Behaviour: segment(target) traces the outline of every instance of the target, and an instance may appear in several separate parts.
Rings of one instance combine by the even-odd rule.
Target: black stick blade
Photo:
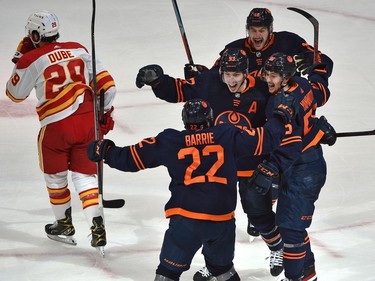
[[[288,7],[289,10],[296,12],[300,14],[310,21],[312,23],[314,31],[314,62],[315,64],[319,62],[319,55],[318,53],[319,47],[318,43],[319,39],[319,23],[317,19],[307,12],[301,9],[293,7]]]
[[[121,199],[108,200],[104,200],[103,198],[103,207],[106,208],[122,208],[125,204],[125,200]]]
[[[298,13],[302,15],[310,21],[314,26],[314,27],[319,25],[319,23],[316,18],[307,12],[301,9],[293,7],[289,7],[286,9],[291,10]]]
[[[351,132],[347,132],[335,133],[336,137],[349,137],[362,136],[366,136],[375,135],[375,130],[370,130],[372,131],[365,131]]]

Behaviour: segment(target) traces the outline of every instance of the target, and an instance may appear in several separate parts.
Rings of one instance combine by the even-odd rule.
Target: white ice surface
[[[79,244],[75,247],[59,244],[46,238],[43,225],[54,221],[43,178],[39,169],[36,142],[39,126],[34,107],[36,100],[33,92],[23,104],[13,104],[5,95],[5,84],[13,68],[10,60],[19,41],[24,35],[24,27],[27,17],[34,11],[45,9],[57,13],[61,24],[61,41],[78,41],[91,50],[91,1],[0,0],[2,12],[0,19],[0,59],[1,63],[0,82],[0,126],[2,133],[0,139],[0,192],[2,201],[0,205],[0,281],[89,280],[153,280],[164,232],[168,222],[164,217],[163,208],[169,196],[168,185],[169,179],[164,167],[132,174],[104,168],[104,195],[105,199],[124,198],[127,205],[121,209],[104,209],[108,238],[107,257],[103,260],[99,259],[89,243],[89,232],[77,195],[73,189],[73,217]],[[210,66],[215,60],[225,44],[245,35],[244,24],[249,11],[255,7],[269,7],[275,18],[274,31],[288,30],[299,34],[313,44],[313,26],[303,17],[285,8],[290,6],[302,8],[314,15],[320,22],[319,48],[333,59],[335,64],[334,72],[330,80],[331,100],[318,112],[327,116],[338,132],[374,130],[374,92],[375,2],[362,0],[307,1],[182,0],[178,2],[194,62]],[[169,104],[155,98],[149,88],[139,89],[135,87],[135,78],[139,68],[147,64],[157,63],[163,66],[165,72],[175,77],[183,77],[183,67],[187,60],[171,2],[159,0],[115,0],[109,1],[97,0],[97,14],[95,34],[97,57],[103,61],[116,80],[118,92],[115,102],[115,130],[107,135],[119,145],[132,144],[148,136],[152,136],[167,127],[182,128],[180,113],[182,104]],[[374,163],[375,153],[374,136],[366,137],[340,138],[334,147],[324,147],[328,168],[328,178],[319,200],[310,233],[319,279],[324,281],[375,280],[373,268],[375,261],[375,188]],[[258,239],[251,244],[247,242],[246,219],[239,204],[237,214],[237,236],[235,266],[243,280],[278,280],[269,275],[267,255],[268,251],[264,243]],[[181,280],[192,280],[193,273],[203,265],[202,255],[197,253],[190,270],[182,275]]]

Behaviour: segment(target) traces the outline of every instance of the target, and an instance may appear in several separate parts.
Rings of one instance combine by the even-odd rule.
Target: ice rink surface
[[[5,95],[5,84],[11,73],[13,65],[10,60],[20,39],[24,36],[24,26],[30,13],[43,9],[56,13],[61,22],[60,41],[78,41],[91,50],[91,23],[92,1],[0,0],[3,13],[0,18],[1,62],[0,82],[2,94],[0,98],[0,126],[2,130],[0,141],[0,189],[2,201],[0,205],[0,281],[36,281],[53,280],[57,281],[110,280],[153,280],[164,232],[168,223],[164,216],[163,207],[169,196],[167,171],[161,168],[134,173],[124,173],[104,167],[104,195],[105,199],[124,198],[127,204],[122,209],[104,209],[108,239],[105,259],[101,260],[89,243],[89,230],[77,195],[72,185],[73,217],[78,245],[74,247],[49,240],[44,233],[44,225],[54,220],[42,174],[39,169],[36,141],[39,125],[35,109],[36,98],[33,91],[25,103],[13,104]],[[330,56],[336,64],[330,81],[331,99],[317,114],[326,116],[337,132],[374,130],[374,84],[375,2],[362,0],[302,1],[179,0],[179,7],[194,61],[208,66],[212,65],[225,44],[245,36],[245,22],[250,9],[257,7],[268,7],[274,13],[274,31],[287,30],[298,34],[313,44],[313,26],[302,16],[285,8],[292,6],[302,8],[314,15],[320,22],[319,49]],[[181,112],[182,104],[169,104],[155,98],[149,87],[141,89],[135,88],[135,78],[139,68],[148,64],[160,64],[166,73],[176,77],[183,77],[183,67],[187,60],[171,2],[166,0],[145,0],[141,1],[119,0],[106,1],[97,0],[96,38],[96,54],[112,74],[117,84],[118,92],[115,102],[115,130],[106,135],[118,145],[133,144],[168,127],[182,129]],[[319,281],[374,281],[375,247],[375,184],[374,165],[375,151],[374,136],[366,137],[340,138],[333,147],[323,147],[328,167],[328,178],[318,201],[310,233]],[[267,257],[269,253],[264,243],[259,238],[250,244],[246,232],[246,220],[239,203],[237,213],[237,234],[235,266],[243,280],[279,280],[269,275]],[[193,273],[203,265],[202,255],[197,252],[190,270],[182,275],[181,280],[192,280]]]

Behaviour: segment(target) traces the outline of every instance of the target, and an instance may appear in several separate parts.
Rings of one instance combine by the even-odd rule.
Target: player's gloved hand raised
[[[110,149],[114,146],[115,146],[115,144],[112,140],[106,139],[102,139],[104,140],[97,140],[89,144],[87,150],[87,155],[90,160],[94,162],[98,162],[106,158]]]
[[[160,80],[163,76],[164,75],[162,67],[158,65],[154,64],[152,65],[148,65],[141,68],[138,73],[136,79],[136,86],[141,89],[144,85],[155,86],[159,83]]]
[[[304,75],[308,74],[308,70],[314,63],[314,55],[313,51],[307,51],[293,56],[295,62],[296,68],[297,71]],[[318,59],[317,63],[321,63],[321,52],[318,52]]]
[[[185,64],[184,71],[184,73],[185,79],[189,79],[195,77],[199,75],[204,71],[208,70],[208,68],[206,66],[198,64]]]
[[[287,124],[294,120],[298,112],[297,111],[297,106],[299,106],[295,104],[295,99],[292,95],[288,95],[283,92],[276,96],[273,112],[272,112],[274,116],[279,116],[285,125],[286,124]]]
[[[319,129],[324,132],[324,134],[320,141],[320,143],[324,144],[328,144],[330,146],[334,145],[336,141],[337,137],[336,136],[336,132],[334,128],[328,123],[327,119],[323,116],[321,116],[317,122],[316,127],[317,125]]]
[[[268,160],[264,160],[263,162],[258,165],[254,172],[252,177],[250,178],[249,179],[249,183],[248,188],[257,190],[260,194],[265,195],[270,189],[271,188],[274,181],[278,176],[279,172],[277,167],[273,164],[272,163],[267,161]]]
[[[21,57],[26,53],[34,49],[36,49],[35,48],[30,38],[28,37],[24,37],[20,42],[18,45],[17,49],[12,59],[12,62],[16,64]]]
[[[114,122],[113,115],[114,107],[112,106],[110,110],[108,110],[105,114],[101,116],[100,121],[100,128],[103,135],[105,135],[111,130],[113,130],[114,126]]]
[[[317,63],[319,64],[314,64],[306,69],[306,72],[308,75],[309,76],[315,73],[316,74],[318,74],[327,80],[328,80],[328,77],[326,65],[322,63]]]

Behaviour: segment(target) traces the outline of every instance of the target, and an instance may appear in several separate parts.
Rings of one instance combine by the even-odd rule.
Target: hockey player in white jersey
[[[6,94],[13,102],[21,102],[27,98],[34,88],[38,101],[35,108],[41,125],[38,137],[38,150],[40,167],[43,173],[52,208],[56,221],[45,226],[45,230],[48,237],[54,240],[75,245],[76,241],[74,237],[75,229],[72,222],[71,199],[71,193],[68,184],[68,171],[71,171],[72,181],[82,203],[83,210],[91,231],[91,246],[102,250],[106,243],[106,236],[102,210],[99,206],[98,192],[97,171],[96,165],[87,158],[87,145],[95,139],[95,121],[93,97],[93,91],[89,84],[93,81],[92,64],[92,59],[86,48],[77,42],[57,42],[59,35],[59,21],[55,14],[45,11],[40,11],[29,15],[26,26],[26,36],[22,39],[12,60],[15,64],[13,72],[6,86]],[[96,61],[98,92],[104,90],[104,114],[100,123],[101,134],[105,134],[113,128],[114,122],[111,115],[113,111],[112,104],[116,90],[113,78],[100,62]]]

